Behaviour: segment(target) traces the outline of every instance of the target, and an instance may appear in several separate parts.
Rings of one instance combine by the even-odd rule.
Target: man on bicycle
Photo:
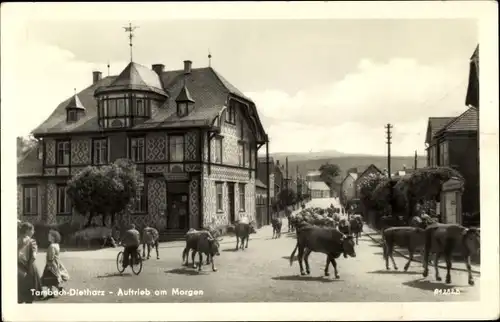
[[[122,243],[124,247],[124,251],[123,266],[124,270],[128,266],[129,262],[129,258],[132,254],[132,264],[133,264],[138,255],[138,250],[140,243],[140,233],[136,228],[134,224],[131,224],[130,229],[126,231],[123,235],[122,239]]]

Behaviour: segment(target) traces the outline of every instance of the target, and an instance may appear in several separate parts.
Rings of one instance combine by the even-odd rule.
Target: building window
[[[77,120],[77,111],[75,110],[68,110],[67,113],[67,121],[70,122],[76,122]]]
[[[241,212],[245,211],[245,185],[244,183],[240,183],[239,186],[239,202],[240,210]]]
[[[138,213],[145,213],[146,211],[146,198],[144,186],[143,186],[137,190],[137,192],[136,196],[134,200],[133,207],[133,212]]]
[[[217,212],[222,212],[223,210],[223,184],[222,182],[218,182],[214,185],[216,185],[216,208]]]
[[[57,164],[60,165],[69,165],[70,161],[70,141],[59,141],[61,142],[57,142]]]
[[[106,164],[108,160],[108,154],[107,139],[96,139],[94,140],[93,141],[93,164],[95,165],[99,165]]]
[[[222,138],[220,137],[218,137],[214,139],[215,141],[215,157],[214,162],[217,163],[222,164],[223,158],[223,149]]]
[[[178,115],[179,117],[183,117],[187,115],[188,113],[188,106],[186,102],[181,102],[183,103],[178,103]]]
[[[67,193],[67,186],[63,185],[61,185],[57,187],[57,213],[60,214],[70,214],[71,212],[71,207],[69,197]]]
[[[247,165],[249,168],[250,158],[249,144],[244,144],[244,164],[245,168]]]
[[[138,99],[136,102],[136,115],[139,116],[144,116],[145,114],[144,101],[142,99]]]
[[[108,116],[111,117],[116,117],[117,115],[116,104],[116,100],[109,100],[108,103]]]
[[[235,108],[234,104],[230,104],[227,110],[227,113],[226,122],[233,124],[237,123],[236,122],[236,117]]]
[[[171,135],[173,136],[169,136],[169,153],[170,161],[173,162],[183,162],[184,160],[184,136],[182,135]]]
[[[126,115],[125,110],[125,100],[123,99],[118,99],[117,101],[116,99],[117,105],[117,116],[124,116]]]
[[[131,138],[130,141],[130,159],[135,162],[144,162],[145,156],[145,138]]]
[[[23,189],[23,197],[24,201],[23,206],[23,211],[24,215],[36,215],[38,212],[38,191],[37,186],[24,186]]]
[[[239,160],[238,162],[239,166],[244,167],[245,165],[245,151],[244,144],[242,143],[238,143],[238,156]]]
[[[442,154],[443,155],[442,166],[448,166],[449,164],[449,156],[448,145],[448,141],[444,141],[441,146]]]

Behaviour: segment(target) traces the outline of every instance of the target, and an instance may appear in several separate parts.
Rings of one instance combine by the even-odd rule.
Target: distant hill
[[[366,166],[373,164],[377,167],[382,170],[387,167],[387,156],[361,155],[352,155],[346,154],[336,151],[323,151],[325,152],[307,153],[279,153],[269,154],[275,161],[279,160],[280,164],[285,165],[286,158],[288,155],[289,175],[295,176],[297,168],[303,176],[309,171],[318,170],[321,165],[328,162],[339,165],[343,176],[349,168],[355,167]],[[413,168],[414,164],[414,156],[391,156],[391,172],[402,170],[405,164],[407,168]],[[417,167],[426,167],[426,156],[417,156]]]

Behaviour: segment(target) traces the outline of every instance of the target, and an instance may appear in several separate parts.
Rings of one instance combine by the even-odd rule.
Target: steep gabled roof
[[[267,184],[266,186],[260,179],[256,179],[255,182],[256,187],[265,188],[267,188]]]
[[[330,191],[330,188],[327,186],[325,182],[319,181],[310,181],[312,182],[308,182],[308,188],[312,190],[317,190]]]
[[[369,169],[374,169],[381,174],[383,173],[380,169],[373,164],[371,164],[361,173],[359,173],[356,179],[357,180],[361,178],[367,173]]]
[[[455,119],[455,117],[430,117],[428,123],[426,138],[425,144],[426,143],[430,143],[435,134],[449,123]]]
[[[21,157],[18,159],[17,166],[17,176],[22,177],[42,175],[43,173],[43,166],[42,162],[38,158],[38,146],[34,146]]]
[[[446,126],[439,131],[436,135],[446,132],[472,131],[478,131],[479,123],[479,116],[478,109],[474,107],[470,107],[470,108],[447,124]]]
[[[96,132],[101,130],[97,121],[97,103],[93,93],[100,88],[109,88],[110,86],[132,84],[146,86],[153,88],[163,85],[163,90],[168,96],[163,106],[153,111],[150,119],[127,130],[137,130],[159,128],[173,128],[191,126],[207,126],[213,123],[214,118],[220,115],[225,108],[229,94],[251,101],[232,85],[224,79],[210,67],[192,69],[190,73],[185,75],[184,70],[176,70],[163,72],[160,80],[154,72],[141,65],[135,63],[130,65],[118,76],[109,76],[102,79],[76,94],[87,111],[78,121],[70,123],[66,122],[66,107],[74,97],[70,97],[61,103],[57,107],[47,119],[32,132],[37,136],[54,133],[89,132]],[[195,101],[193,111],[182,119],[177,115],[175,99],[182,90],[185,83],[189,90],[191,98]],[[257,120],[258,129],[265,138],[266,135],[261,123]]]
[[[176,102],[190,102],[194,103],[195,102],[191,96],[191,95],[187,87],[185,86],[184,85],[180,92],[176,98]]]

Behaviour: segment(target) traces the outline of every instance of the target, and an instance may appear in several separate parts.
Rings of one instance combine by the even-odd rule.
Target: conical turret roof
[[[99,89],[99,92],[105,91],[124,90],[143,90],[155,92],[167,96],[167,95],[163,89],[160,79],[157,73],[144,66],[134,62],[130,62],[122,72],[116,78],[110,85]]]
[[[81,102],[81,101],[76,93],[69,101],[66,106],[65,108],[68,109],[76,109],[85,110],[85,108]]]
[[[176,99],[176,102],[186,102],[186,101],[194,103],[195,102],[192,97],[186,85],[184,85]]]

